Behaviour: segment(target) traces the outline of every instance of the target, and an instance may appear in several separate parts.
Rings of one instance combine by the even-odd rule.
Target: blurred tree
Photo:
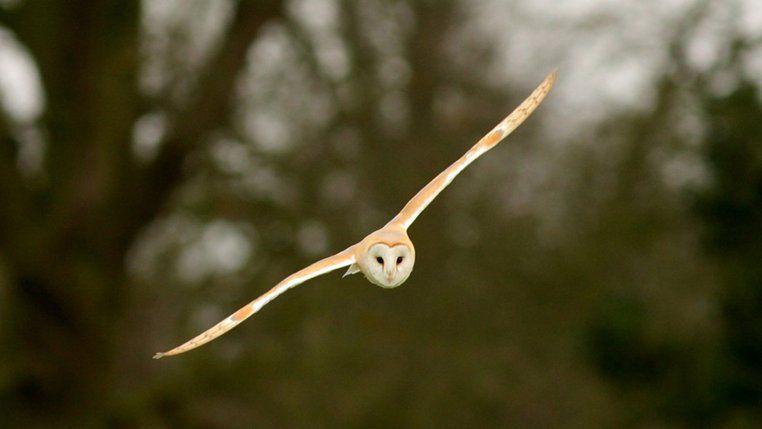
[[[661,80],[657,102],[645,120],[635,120],[641,132],[624,133],[631,147],[658,151],[660,145],[676,148],[691,147],[691,136],[666,123],[687,112],[679,101],[681,97],[692,99],[702,127],[700,143],[709,179],[700,191],[692,190],[687,204],[702,223],[703,246],[716,259],[703,261],[720,271],[721,286],[705,297],[718,308],[717,327],[703,331],[704,338],[674,338],[669,327],[660,326],[655,336],[652,326],[658,318],[648,306],[654,306],[629,288],[607,297],[596,310],[588,328],[586,343],[591,361],[602,375],[612,381],[632,398],[650,398],[643,401],[669,421],[690,426],[703,426],[728,424],[744,427],[759,419],[762,352],[759,347],[762,322],[762,273],[759,268],[762,231],[762,159],[760,150],[762,106],[756,85],[747,79],[739,67],[743,55],[755,47],[756,43],[731,32],[725,39],[726,50],[710,67],[701,71],[686,59],[687,46],[694,42],[693,31],[706,20],[709,3],[699,2],[678,28],[670,46],[670,59],[676,70],[667,71]],[[733,76],[738,83],[730,93],[721,93],[713,83],[722,77]],[[637,410],[631,420],[638,423],[654,419],[652,415]],[[620,177],[643,177],[644,171],[622,169]],[[655,208],[665,203],[651,195],[646,205]],[[653,226],[673,224],[657,220]]]
[[[124,352],[124,319],[130,308],[130,290],[123,260],[144,227],[167,209],[168,198],[185,178],[184,166],[209,133],[222,124],[227,113],[236,77],[245,64],[247,48],[265,24],[283,14],[281,1],[244,2],[237,8],[222,42],[200,69],[188,100],[167,106],[169,129],[154,159],[143,163],[133,155],[132,135],[135,121],[143,114],[168,100],[149,100],[138,92],[140,7],[139,2],[87,1],[66,2],[26,1],[2,12],[2,24],[12,31],[36,61],[44,88],[46,109],[40,123],[47,140],[41,174],[27,181],[15,165],[21,143],[13,137],[19,133],[6,119],[2,135],[3,168],[0,243],[6,268],[7,303],[4,318],[9,339],[9,378],[3,381],[3,402],[11,407],[5,417],[14,425],[52,424],[65,417],[82,424],[102,424],[114,418],[115,384],[122,375],[117,355]]]

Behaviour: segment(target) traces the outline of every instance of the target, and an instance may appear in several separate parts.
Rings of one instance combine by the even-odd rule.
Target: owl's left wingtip
[[[165,356],[165,353],[164,353],[158,352],[160,353],[156,353],[153,357],[153,359],[160,359]]]

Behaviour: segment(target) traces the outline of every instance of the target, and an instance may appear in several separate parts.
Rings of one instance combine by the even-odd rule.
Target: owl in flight
[[[258,311],[269,302],[286,291],[310,279],[341,268],[349,267],[344,276],[362,272],[370,282],[384,288],[394,288],[401,285],[409,276],[415,263],[415,252],[413,244],[407,233],[407,229],[440,192],[446,188],[459,173],[480,156],[495,146],[515,129],[536,109],[550,90],[556,78],[556,71],[548,75],[538,87],[512,112],[462,156],[438,175],[416,194],[393,219],[380,229],[371,233],[359,242],[336,254],[321,260],[289,276],[265,293],[206,331],[175,348],[163,353],[157,353],[153,358],[176,355],[198,347],[224,334]]]

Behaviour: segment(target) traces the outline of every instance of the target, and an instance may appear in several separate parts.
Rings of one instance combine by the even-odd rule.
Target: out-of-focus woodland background
[[[311,0],[205,1],[2,0],[0,12],[0,427],[709,427],[753,427],[762,417],[762,9],[753,1],[498,1]],[[361,238],[391,217],[418,189],[510,111],[555,66],[560,80],[543,105],[511,138],[465,171],[410,229],[419,254],[414,273],[402,288],[387,292],[356,276],[326,275],[286,294],[232,333],[192,353],[156,362],[151,354],[176,345],[221,319],[295,270]]]

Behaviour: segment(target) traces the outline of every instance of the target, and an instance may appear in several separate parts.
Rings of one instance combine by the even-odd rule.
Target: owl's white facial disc
[[[359,264],[361,269],[368,280],[377,285],[386,288],[393,288],[402,284],[409,276],[412,271],[414,264],[414,254],[408,246],[404,244],[398,244],[391,247],[384,243],[378,243],[371,246],[365,254]]]

